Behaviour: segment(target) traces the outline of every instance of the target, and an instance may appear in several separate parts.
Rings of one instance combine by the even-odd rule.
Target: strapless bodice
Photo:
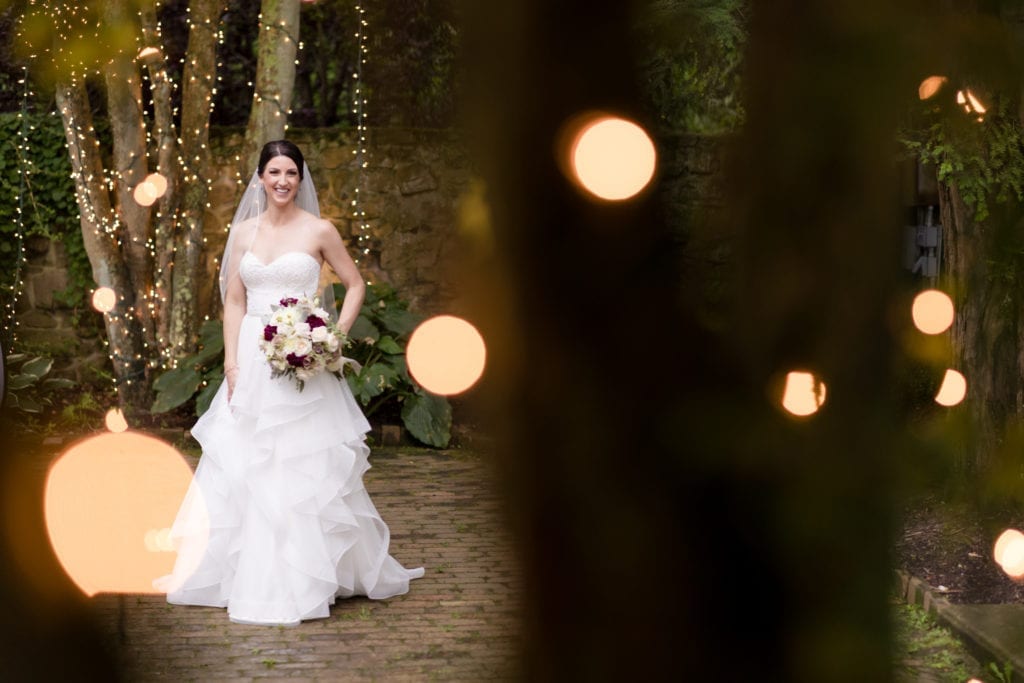
[[[246,288],[247,304],[247,314],[261,316],[270,312],[270,305],[278,303],[284,297],[304,294],[310,297],[317,295],[321,267],[318,261],[310,254],[300,251],[286,252],[267,264],[263,264],[252,252],[246,251],[240,263],[240,276]]]

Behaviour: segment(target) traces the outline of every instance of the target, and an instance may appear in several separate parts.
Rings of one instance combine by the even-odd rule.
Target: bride
[[[362,477],[369,468],[364,434],[370,429],[345,381],[325,372],[306,380],[301,390],[287,377],[272,378],[271,369],[258,347],[264,317],[281,298],[317,294],[321,264],[327,262],[347,288],[336,325],[346,334],[359,314],[366,286],[332,223],[320,218],[315,191],[299,147],[283,139],[264,145],[255,174],[235,213],[221,265],[221,291],[224,303],[225,379],[210,406],[191,431],[204,452],[171,532],[179,553],[173,573],[157,581],[171,604],[225,607],[232,622],[260,624],[295,624],[302,620],[327,617],[335,598],[362,595],[378,600],[408,592],[409,580],[423,576],[423,568],[407,570],[388,554],[390,534],[363,486]],[[333,301],[323,306],[333,312]]]

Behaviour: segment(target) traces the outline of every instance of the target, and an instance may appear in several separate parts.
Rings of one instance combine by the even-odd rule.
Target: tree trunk
[[[141,77],[135,61],[124,56],[117,56],[105,71],[108,109],[113,142],[112,155],[114,174],[114,194],[117,214],[124,225],[123,257],[136,297],[135,313],[145,333],[145,346],[157,350],[156,329],[157,309],[149,306],[153,292],[153,274],[151,209],[136,202],[133,196],[133,189],[148,175],[145,124],[142,114]]]
[[[209,124],[213,89],[216,85],[216,34],[220,16],[224,9],[223,0],[194,0],[190,5],[191,27],[183,77],[181,155],[182,189],[178,211],[178,222],[173,251],[173,302],[170,314],[169,343],[174,355],[179,356],[194,350],[197,342],[198,324],[198,282],[203,246],[204,221],[210,184]]]
[[[258,62],[254,98],[246,133],[239,169],[242,178],[247,180],[255,167],[260,149],[267,141],[284,138],[292,99],[295,77],[295,62],[299,38],[300,18],[300,0],[262,0],[261,11],[261,21],[258,44]]]
[[[956,313],[951,335],[954,364],[967,378],[969,399],[961,409],[969,412],[971,430],[958,464],[970,482],[999,472],[1003,439],[1010,423],[1021,416],[1024,399],[1024,344],[1021,339],[1021,322],[1024,313],[1021,309],[1020,283],[1017,278],[1005,276],[1014,265],[1006,263],[1007,258],[1014,259],[1014,248],[1009,248],[1008,239],[1018,243],[1019,226],[1007,216],[1014,210],[1004,206],[994,207],[990,216],[982,225],[974,221],[972,211],[966,206],[954,183],[940,183],[940,211],[944,234],[945,290],[953,295]]]
[[[143,47],[151,50],[143,60],[149,80],[154,113],[153,138],[157,146],[156,163],[157,171],[167,181],[167,190],[158,202],[153,235],[155,262],[152,266],[154,283],[153,296],[158,310],[163,310],[172,296],[172,276],[173,248],[176,223],[176,201],[179,189],[180,166],[178,162],[179,149],[173,117],[172,84],[168,77],[167,66],[155,13],[152,7],[146,6],[140,12],[143,34]],[[165,346],[170,334],[170,315],[159,315],[154,332],[162,355],[169,355],[169,349]]]
[[[134,311],[136,307],[136,290],[119,244],[126,238],[126,231],[111,206],[87,93],[83,84],[78,81],[58,84],[56,88],[57,105],[61,112],[75,182],[84,245],[92,267],[93,277],[97,285],[112,288],[118,296],[115,308],[104,316],[109,348],[121,407],[134,409],[148,407],[149,393],[140,326]]]

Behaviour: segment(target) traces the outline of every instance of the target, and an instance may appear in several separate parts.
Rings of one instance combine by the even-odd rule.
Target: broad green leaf
[[[13,365],[27,359],[28,355],[24,353],[15,353],[6,356],[5,360],[7,365]]]
[[[42,382],[42,387],[50,389],[65,389],[74,387],[77,383],[71,379],[63,378],[48,378]]]
[[[204,345],[208,345],[216,340],[223,342],[223,325],[221,321],[216,319],[211,319],[203,322],[200,329],[200,343]]]
[[[179,367],[165,371],[156,378],[153,384],[153,389],[158,392],[163,391],[182,381],[182,378],[192,375],[199,376],[190,365],[179,365]]]
[[[376,342],[380,337],[380,332],[376,326],[365,316],[360,313],[348,334],[348,337],[355,342],[363,341],[368,338]]]
[[[383,335],[378,341],[376,345],[379,350],[388,355],[403,354],[404,350],[390,335]]]
[[[364,406],[368,403],[370,397],[361,396],[359,374],[353,373],[345,375],[345,379],[354,395]]]
[[[388,331],[392,333],[396,338],[408,337],[421,321],[421,317],[408,311],[396,308],[388,308],[380,311],[377,317]]]
[[[422,443],[439,448],[443,448],[447,446],[450,440],[450,431],[452,420],[450,404],[445,398],[430,394],[418,392],[405,400],[401,413],[403,422],[406,428],[412,436]]]
[[[153,388],[157,392],[157,396],[151,408],[151,412],[160,413],[168,411],[184,403],[195,394],[203,378],[190,367],[180,367],[168,371],[161,375],[154,383]]]
[[[181,364],[193,367],[206,367],[212,364],[213,361],[221,358],[223,353],[223,341],[217,343],[213,343],[202,348],[195,354],[183,360]],[[215,364],[222,364],[222,362]]]
[[[364,368],[356,377],[357,381],[357,388],[356,393],[364,404],[371,398],[379,395],[394,385],[398,378],[396,370],[388,364],[382,363],[375,363]]]
[[[17,408],[25,412],[34,413],[38,413],[42,412],[42,405],[30,397],[26,396],[22,396],[17,399],[18,404]]]
[[[22,374],[16,374],[9,377],[7,385],[9,390],[14,391],[20,390],[32,385],[38,381],[38,378],[32,375]]]
[[[408,372],[407,363],[405,355],[402,355],[395,355],[388,358],[387,360],[394,366],[396,371],[403,380],[410,385],[415,384]]]
[[[53,359],[42,357],[38,357],[27,362],[21,367],[21,372],[25,374],[31,375],[38,379],[47,374],[50,370],[53,363]]]
[[[223,336],[221,321],[209,320],[203,323],[200,332],[200,350],[196,353],[182,361],[182,365],[205,367],[209,365],[223,353]]]
[[[207,386],[202,389],[196,399],[196,415],[201,416],[207,411],[223,380],[223,376],[216,379],[208,380]]]

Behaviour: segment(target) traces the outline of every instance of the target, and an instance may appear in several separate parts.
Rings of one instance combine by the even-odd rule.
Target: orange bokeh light
[[[165,193],[167,189],[167,181],[165,177],[159,173],[151,173],[145,178],[144,182],[150,184],[155,191],[157,198],[162,197]]]
[[[597,197],[608,200],[623,200],[632,197],[645,188],[653,177],[657,161],[656,150],[650,137],[644,129],[634,122],[614,116],[601,116],[585,121],[576,134],[570,149],[570,167],[575,178],[582,187]]]
[[[926,334],[934,335],[942,333],[949,329],[953,322],[955,314],[954,304],[948,295],[938,290],[931,289],[923,291],[916,296],[912,305],[912,318],[917,329]]]
[[[826,399],[826,385],[811,372],[793,371],[787,374],[783,395],[781,403],[784,409],[794,415],[804,417],[816,413],[824,403]]]
[[[1024,577],[1024,534],[1015,529],[1006,529],[998,538],[994,546],[993,557],[1006,574],[1014,578]]]
[[[981,114],[986,113],[987,109],[969,89],[965,94],[967,99],[971,106],[971,111]]]
[[[409,371],[413,378],[428,391],[441,395],[451,395],[460,393],[470,388],[482,375],[486,362],[486,346],[482,337],[475,327],[466,321],[450,315],[443,315],[429,319],[416,328],[409,340],[406,353]]]
[[[941,405],[948,407],[954,406],[962,402],[966,396],[967,388],[967,383],[965,377],[958,371],[951,369],[947,369],[943,381],[937,394],[934,400]]]
[[[89,596],[103,592],[160,593],[153,585],[153,580],[171,573],[176,556],[171,550],[168,531],[192,479],[191,470],[180,454],[171,446],[153,437],[135,432],[125,431],[118,433],[106,433],[77,442],[51,466],[45,485],[44,512],[50,542],[61,565],[77,586]]]
[[[964,111],[968,114],[978,114],[983,115],[987,112],[987,108],[983,104],[970,90],[958,90],[956,97],[957,103],[963,107]],[[983,121],[983,116],[978,116],[978,122]]]
[[[105,425],[110,432],[117,433],[126,431],[129,428],[123,412],[118,408],[114,408],[107,411],[105,418]]]
[[[158,196],[155,186],[148,181],[144,181],[136,186],[133,192],[133,198],[140,206],[151,206],[156,200]]]
[[[106,313],[110,311],[115,307],[117,299],[116,291],[108,287],[100,287],[94,293],[92,297],[92,304],[94,309],[102,313]]]
[[[918,91],[919,99],[924,100],[929,99],[939,92],[943,85],[948,82],[947,77],[935,75],[925,79],[920,83]]]

